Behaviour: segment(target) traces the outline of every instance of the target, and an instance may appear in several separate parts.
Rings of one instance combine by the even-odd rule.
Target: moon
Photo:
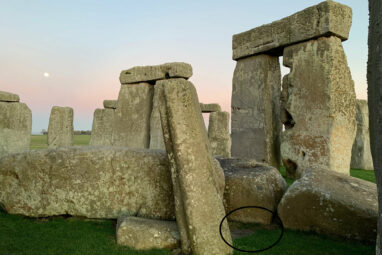
[[[47,72],[44,72],[44,74],[43,74],[45,78],[51,77],[49,76],[51,75]]]

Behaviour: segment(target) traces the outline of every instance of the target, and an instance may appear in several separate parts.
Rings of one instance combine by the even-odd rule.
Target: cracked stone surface
[[[233,59],[235,60],[257,54],[270,52],[274,55],[282,55],[283,48],[289,45],[294,44],[323,36],[335,36],[343,40],[347,40],[352,22],[352,11],[350,7],[333,1],[325,1],[313,6],[305,9],[292,15],[277,21],[234,35],[232,44],[233,52]]]
[[[286,130],[282,132],[281,147],[282,160],[287,172],[287,176],[291,178],[299,178],[308,167],[316,167],[350,175],[351,149],[354,141],[356,130],[356,99],[354,85],[340,38],[333,37],[324,37],[290,46],[284,49],[284,65],[291,68],[291,72],[283,78],[283,88],[281,98],[282,105],[281,118]]]
[[[349,239],[355,239],[375,242],[377,234],[378,209],[377,190],[376,184],[363,180],[332,171],[327,171],[323,169],[307,169],[304,175],[290,186],[283,197],[278,207],[278,213],[285,227],[291,229],[306,231],[313,231],[320,233],[340,236]]]
[[[52,148],[73,146],[74,131],[73,124],[73,109],[69,107],[65,107],[53,106],[50,116],[48,130],[48,137],[47,135],[48,142],[48,146]]]

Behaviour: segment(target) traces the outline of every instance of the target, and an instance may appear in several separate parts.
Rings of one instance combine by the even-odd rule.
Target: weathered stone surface
[[[114,118],[113,145],[118,146],[126,146],[130,148],[149,148],[150,136],[150,114],[151,116],[154,87],[148,83],[138,83],[140,84],[128,85],[122,85],[119,93],[117,107]]]
[[[121,84],[127,84],[143,82],[154,82],[157,80],[172,78],[184,78],[189,79],[192,75],[192,68],[189,64],[181,62],[175,62],[171,63],[166,63],[161,65],[149,66],[137,66],[121,72],[120,76],[120,80]]]
[[[180,245],[180,238],[176,223],[176,221],[166,221],[124,216],[119,216],[116,229],[116,234],[117,244],[121,245],[125,245],[137,250],[166,249],[172,250],[178,248]]]
[[[20,100],[19,96],[15,94],[3,91],[0,91],[0,102],[19,102]]]
[[[225,215],[223,200],[218,183],[219,177],[209,144],[206,130],[204,125],[196,91],[193,84],[183,79],[169,79],[171,80],[158,81],[156,86],[161,86],[162,97],[160,111],[165,143],[170,165],[175,197],[176,216],[181,238],[183,254],[191,254],[213,254],[220,255],[232,253],[232,249],[223,242],[218,231],[220,222]],[[228,242],[232,241],[227,222],[222,226],[222,232]]]
[[[104,108],[109,109],[116,109],[117,107],[117,102],[119,101],[115,100],[104,100],[103,103]]]
[[[73,124],[73,109],[69,107],[63,107],[53,106],[51,112],[49,121],[48,134],[47,138],[48,140],[48,146],[52,148],[72,146],[73,144],[74,131]]]
[[[94,113],[90,143],[88,144],[93,145],[102,145],[109,146],[113,145],[113,131],[114,117],[115,111],[116,110],[107,108],[108,109],[96,109]]]
[[[92,218],[108,218],[115,219],[122,214],[161,219],[174,219],[174,204],[171,181],[167,157],[164,152],[150,150],[134,150],[123,147],[73,147],[39,150],[7,155],[0,160],[0,202],[9,213],[37,217],[67,214]]]
[[[227,158],[231,156],[231,138],[229,130],[229,122],[230,120],[228,112],[212,112],[209,117],[208,136],[212,151],[213,155],[221,157],[225,157]]]
[[[381,91],[382,85],[382,30],[380,14],[382,13],[382,6],[379,0],[369,0],[369,16],[368,49],[367,75],[368,89],[369,120],[371,148],[373,160],[374,172],[376,177],[376,181],[378,189],[379,210],[378,233],[376,249],[376,254],[380,255],[382,250],[382,131],[382,89]]]
[[[356,129],[355,109],[356,101],[354,86],[340,39],[336,37],[325,37],[298,44],[285,48],[283,61],[285,65],[291,68],[291,73],[285,76],[283,80],[282,101],[282,108],[281,117],[286,129],[282,134],[281,153],[288,177],[299,178],[303,170],[312,166],[344,173],[349,175],[351,155],[351,149],[354,141]]]
[[[332,35],[341,38],[341,40],[347,40],[352,22],[352,11],[350,7],[331,1],[324,1],[317,5],[305,9],[292,15],[282,19],[250,30],[233,36],[233,59],[236,60],[245,57],[270,51],[274,54],[282,55],[282,51],[283,47],[323,36],[328,36]]]
[[[152,109],[150,120],[150,149],[158,149],[165,150],[165,146],[164,142],[163,133],[160,116],[159,105],[160,107],[160,94],[158,86],[154,86],[153,106]]]
[[[247,161],[239,159],[218,159],[223,169],[224,169],[226,185],[224,197],[226,206],[226,213],[243,206],[260,206],[268,209],[276,212],[277,206],[283,195],[286,189],[286,182],[278,170],[273,167],[256,163],[256,161]],[[228,219],[232,221],[237,221],[245,223],[253,223],[270,224],[272,220],[272,214],[263,210],[257,209],[243,209],[231,214]]]
[[[203,113],[220,112],[221,110],[221,108],[219,104],[211,103],[213,104],[206,104],[200,103],[201,112]]]
[[[31,111],[26,104],[22,103],[16,103],[0,102],[0,158],[8,153],[14,153],[29,150],[32,124],[32,115]]]
[[[366,100],[357,100],[356,109],[357,130],[355,139],[353,144],[352,151],[351,164],[351,168],[356,169],[373,170],[373,164],[370,146],[369,121],[369,117],[368,104]]]
[[[280,104],[281,74],[278,57],[266,55],[260,55],[243,59],[238,61],[234,73],[231,105],[232,111],[231,121],[232,135],[232,146],[231,153],[233,157],[241,158],[254,159],[259,162],[265,162],[279,169],[280,161],[280,143],[279,138],[281,130],[280,115]]]
[[[305,231],[313,231],[326,234],[331,234],[353,239],[364,240],[375,242],[378,214],[377,190],[375,184],[370,182],[331,171],[320,169],[307,170],[303,176],[289,187],[282,199],[278,207],[278,213],[285,227]]]

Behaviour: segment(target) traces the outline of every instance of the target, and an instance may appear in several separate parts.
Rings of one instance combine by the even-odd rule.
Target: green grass
[[[32,135],[31,138],[30,148],[31,150],[42,149],[47,148],[47,135]],[[88,145],[90,140],[90,135],[74,135],[74,144],[77,145]]]
[[[157,255],[171,254],[167,250],[137,251],[116,245],[115,238],[115,220],[92,220],[58,217],[43,219],[33,219],[16,215],[11,215],[0,211],[0,255],[38,255],[42,254],[57,255],[76,254],[93,255],[101,254],[136,255]],[[273,248],[260,254],[307,255],[323,255],[327,254],[350,255],[362,254],[366,255],[375,253],[375,244],[363,244],[354,240],[350,241],[313,233],[285,230],[282,240]],[[280,233],[280,229],[276,228],[253,226],[253,224],[242,224],[243,228],[255,230],[251,235],[234,241],[235,247],[251,250],[264,248],[277,239]],[[351,175],[375,183],[374,171],[351,169]],[[34,135],[31,139],[31,149],[42,149],[47,147],[46,143],[47,137],[42,135]],[[85,135],[75,135],[74,140],[75,145],[88,145],[91,136]],[[289,186],[293,183],[293,179],[286,178],[285,168],[281,167],[280,171]],[[235,254],[248,254],[236,251]]]

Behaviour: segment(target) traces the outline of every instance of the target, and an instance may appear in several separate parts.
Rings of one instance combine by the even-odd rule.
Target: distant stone
[[[11,93],[3,91],[0,91],[0,102],[19,102],[20,100],[18,95]]]
[[[134,217],[124,216],[119,216],[116,229],[116,234],[117,244],[124,245],[137,250],[165,249],[172,250],[178,248],[180,245],[180,238],[176,223],[176,221],[164,221]]]
[[[356,132],[356,95],[350,70],[347,64],[346,56],[340,39],[334,36],[329,37],[322,37],[317,39],[289,46],[284,49],[283,64],[291,68],[291,72],[283,78],[281,101],[282,106],[281,115],[281,120],[286,130],[282,132],[281,147],[282,160],[289,178],[299,178],[303,173],[302,171],[313,166],[318,168],[327,169],[350,175],[351,150]]]
[[[0,158],[8,153],[14,153],[29,150],[31,133],[32,123],[32,113],[26,104],[22,103],[12,102],[14,103],[4,102],[0,102]]]
[[[321,169],[311,169],[305,171],[304,175],[290,186],[283,197],[278,207],[278,213],[285,227],[291,229],[306,231],[313,231],[320,233],[340,236],[349,239],[354,239],[375,242],[377,234],[378,209],[377,190],[376,184],[360,179],[348,176],[332,171],[328,171]]]
[[[117,107],[117,100],[104,100],[103,103],[104,108],[109,109],[116,109]]]
[[[357,130],[355,140],[353,144],[352,151],[351,164],[351,168],[355,169],[374,170],[373,163],[370,145],[369,119],[368,102],[365,100],[357,100],[356,110]]]
[[[0,202],[8,213],[25,215],[31,217],[42,217],[67,214],[75,216],[84,216],[90,218],[96,218],[115,219],[122,214],[158,219],[174,219],[174,202],[168,160],[165,153],[152,150],[134,150],[123,147],[110,147],[74,146],[65,148],[37,150],[8,155],[0,159]]]
[[[219,157],[229,158],[231,155],[231,139],[229,127],[230,120],[228,112],[212,112],[209,117],[208,136],[212,151],[212,154]]]
[[[201,112],[204,113],[218,112],[221,111],[221,108],[219,104],[206,104],[200,103]]]
[[[159,105],[160,107],[160,97],[159,86],[154,86],[153,106],[150,118],[150,149],[158,149],[165,150],[165,147],[163,133],[160,116]]]
[[[217,168],[217,164],[214,160],[210,149],[206,130],[204,124],[196,90],[192,83],[182,79],[170,79],[157,82],[156,86],[161,86],[161,103],[160,112],[165,144],[170,166],[174,191],[177,224],[180,232],[183,253],[204,254],[232,254],[232,249],[223,242],[218,231],[221,219],[225,216],[223,201],[218,182],[224,172]],[[222,233],[227,241],[231,243],[231,236],[227,222],[222,225]]]
[[[113,138],[113,146],[126,146],[130,148],[149,148],[150,140],[150,117],[152,109],[154,86],[147,83],[138,83],[140,84],[128,85],[122,85],[119,93],[117,106],[114,117]]]
[[[61,147],[65,147],[72,146],[73,144],[74,131],[73,124],[73,109],[69,107],[62,107],[54,106],[51,111],[49,122],[48,133],[48,146],[52,148]]]
[[[250,161],[238,159],[222,159],[218,158],[219,162],[224,170],[226,185],[224,197],[226,206],[226,213],[238,208],[246,206],[260,206],[268,209],[275,212],[279,203],[286,189],[286,182],[278,170],[273,167],[257,163],[254,161]],[[270,224],[272,220],[272,214],[266,211],[252,208],[253,209],[243,209],[231,214],[228,219],[234,221],[245,223],[253,223]]]
[[[172,63],[168,63],[160,65],[150,66],[137,66],[121,72],[120,76],[120,80],[121,84],[127,84],[143,82],[154,82],[157,80],[161,80],[171,78],[182,78],[189,79],[192,75],[192,68],[189,64],[181,62],[174,62]]]
[[[94,113],[92,128],[91,136],[90,140],[89,145],[97,145],[112,146],[113,144],[113,128],[115,111],[116,110],[107,108],[105,109],[96,109]]]
[[[272,52],[273,54],[282,55],[282,51],[283,47],[323,36],[334,36],[338,37],[342,40],[347,40],[352,22],[352,11],[350,7],[331,1],[325,1],[313,6],[305,9],[292,15],[282,19],[250,30],[233,36],[233,59],[236,60],[245,57],[265,52]]]

